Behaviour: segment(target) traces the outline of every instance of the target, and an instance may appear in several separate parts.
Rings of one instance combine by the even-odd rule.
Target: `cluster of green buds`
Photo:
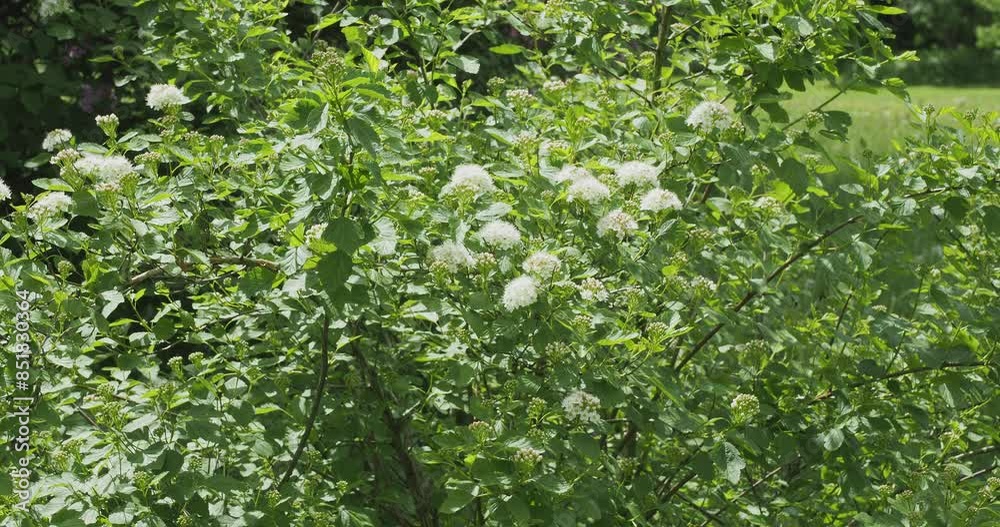
[[[553,363],[558,363],[572,354],[572,348],[567,343],[560,341],[555,341],[546,344],[544,352],[547,359]]]
[[[71,458],[70,453],[65,449],[59,449],[52,453],[50,459],[50,463],[56,470],[63,471],[69,467]]]
[[[541,140],[533,132],[527,131],[521,131],[514,136],[512,140],[513,145],[521,152],[525,154],[531,153],[535,151]]]
[[[505,94],[507,99],[511,101],[516,107],[525,107],[533,103],[536,99],[534,95],[529,90],[521,88],[517,88],[513,89],[507,90]]]
[[[119,430],[124,424],[126,417],[123,404],[117,401],[104,403],[95,413],[95,418],[98,424],[102,425],[114,430]]]
[[[732,401],[730,406],[734,424],[742,424],[747,422],[754,418],[760,411],[760,406],[759,401],[756,396],[749,394],[738,394]]]
[[[100,115],[95,118],[96,123],[98,126],[105,134],[109,138],[114,140],[117,136],[117,131],[119,124],[119,118],[114,114],[109,114],[107,115]]]
[[[567,83],[559,79],[555,79],[544,82],[542,89],[543,92],[554,97],[560,97],[568,87]]]
[[[481,273],[485,274],[497,265],[497,261],[495,255],[491,252],[485,251],[477,253],[474,255],[476,266]]]
[[[499,77],[491,77],[487,82],[487,87],[490,93],[495,96],[499,96],[503,91],[506,84],[506,79]]]
[[[693,226],[687,230],[687,234],[690,245],[695,249],[699,249],[703,248],[712,242],[715,236],[711,230],[707,228],[699,226]]]
[[[525,447],[518,450],[513,456],[513,460],[518,467],[518,469],[526,472],[532,470],[536,465],[542,461],[542,456],[543,452],[529,447]]]
[[[179,356],[175,356],[168,359],[167,364],[173,374],[177,376],[182,378],[184,377],[183,364],[184,359]]]
[[[336,48],[332,47],[325,41],[322,40],[317,42],[312,58],[318,72],[335,82],[345,70],[346,66],[345,60],[341,54]]]
[[[985,499],[992,500],[997,493],[1000,489],[1000,477],[990,477],[980,491]]]
[[[768,177],[769,173],[768,168],[764,165],[759,163],[755,163],[751,168],[751,176],[755,182],[759,182],[764,180]]]
[[[694,296],[698,298],[707,298],[713,295],[716,291],[717,287],[715,283],[709,279],[703,276],[697,275],[689,280],[689,286]]]
[[[188,469],[193,472],[201,472],[203,468],[204,464],[204,458],[200,454],[196,453],[192,453],[188,455]]]
[[[71,261],[65,260],[59,260],[57,264],[57,271],[60,277],[64,279],[68,278],[75,270],[74,266]]]
[[[152,479],[152,475],[148,472],[140,470],[134,473],[133,478],[133,482],[135,487],[144,493],[148,491],[151,485]]]
[[[646,328],[646,335],[647,339],[653,342],[658,343],[662,342],[667,336],[670,330],[668,324],[660,321],[655,321],[648,324]]]
[[[486,422],[477,420],[471,423],[468,427],[478,443],[484,443],[492,437],[493,433],[492,427]]]
[[[812,129],[816,128],[823,123],[824,118],[822,112],[812,111],[806,115],[805,119],[805,123],[808,129]]]
[[[658,72],[653,71],[655,64],[656,53],[647,50],[638,55],[637,72],[639,76],[645,79],[652,79]]]
[[[580,313],[574,317],[571,322],[572,329],[576,332],[582,334],[586,334],[591,331],[593,324],[592,318],[588,315]]]
[[[116,398],[116,390],[114,386],[111,382],[106,382],[97,387],[97,393],[105,403],[113,402]]]
[[[268,507],[272,509],[276,508],[280,503],[282,499],[282,493],[276,489],[272,489],[267,492],[266,496]]]
[[[544,415],[548,406],[546,400],[536,397],[529,402],[528,409],[528,417],[532,420],[538,420]]]
[[[769,352],[770,349],[766,341],[762,339],[754,339],[742,344],[739,349],[744,353],[752,355],[764,354]]]

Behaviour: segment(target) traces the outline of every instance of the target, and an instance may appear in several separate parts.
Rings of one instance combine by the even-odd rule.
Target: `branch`
[[[653,69],[652,75],[654,92],[659,92],[662,86],[661,70],[663,66],[667,40],[671,16],[669,7],[663,7],[658,22],[657,45],[655,53]]]
[[[310,413],[305,429],[290,463],[278,486],[279,489],[288,481],[302,455],[319,414],[326,383],[329,360],[328,346],[330,321],[329,315],[325,315],[323,325],[319,376]]]
[[[422,527],[437,527],[440,523],[436,508],[433,503],[432,488],[430,483],[426,480],[419,464],[410,454],[409,438],[410,434],[406,418],[396,418],[391,412],[386,391],[379,380],[377,371],[367,360],[356,343],[352,340],[351,347],[355,359],[358,363],[372,391],[382,407],[382,418],[391,434],[391,445],[405,474],[407,486],[414,501],[417,516]]]
[[[856,215],[829,229],[813,240],[802,246],[800,250],[790,257],[766,278],[765,284],[769,284],[782,275],[787,269],[817,246],[827,239],[848,226],[861,220],[862,216]],[[713,337],[725,326],[725,322],[720,322],[698,341],[692,349],[676,366],[675,370],[680,371],[696,355],[701,351],[708,342]],[[744,296],[732,309],[734,313],[738,313],[760,294],[757,290],[750,290]]]
[[[209,262],[214,265],[236,264],[259,267],[263,267],[276,272],[281,269],[277,263],[267,260],[254,258],[238,257],[210,257]],[[145,281],[163,275],[167,270],[161,266],[157,266],[132,277],[128,282],[130,287],[134,287]]]
[[[677,495],[679,499],[688,504],[697,510],[703,515],[707,518],[705,522],[712,521],[724,526],[727,524],[718,516],[710,512],[704,508],[689,499],[683,495],[678,493]]]
[[[849,388],[857,388],[877,383],[886,380],[913,374],[924,373],[934,371],[942,371],[955,368],[976,367],[982,367],[987,365],[982,362],[958,363],[951,363],[947,362],[935,367],[919,367],[911,368],[890,373],[871,379],[850,383]],[[809,403],[811,405],[824,400],[831,398],[835,393],[832,389],[828,389]]]
[[[750,485],[750,487],[741,492],[734,498],[725,502],[715,514],[717,515],[728,509],[731,504],[734,503],[748,493],[765,481],[769,479],[782,470],[787,464],[778,467],[772,470]],[[709,520],[705,520],[700,527],[708,526]],[[793,461],[800,459],[796,458]]]

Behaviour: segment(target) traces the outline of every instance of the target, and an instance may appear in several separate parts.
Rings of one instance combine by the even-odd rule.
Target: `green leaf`
[[[862,9],[868,11],[883,15],[894,15],[903,14],[907,12],[906,10],[897,7],[880,5],[867,5]]]
[[[99,296],[105,300],[105,304],[102,309],[101,313],[103,317],[107,318],[118,306],[124,302],[124,298],[122,294],[115,290],[102,292]]]
[[[742,471],[746,466],[746,464],[737,448],[729,442],[725,442],[722,446],[721,453],[720,465],[724,467],[724,474],[727,480],[734,484],[738,483]]]
[[[829,451],[835,451],[841,447],[844,441],[844,434],[840,428],[834,428],[822,435],[822,443],[824,448]]]
[[[479,493],[479,486],[473,482],[469,481],[461,481],[455,483],[453,488],[448,489],[448,493],[439,510],[444,513],[449,514],[455,513],[467,506]]]
[[[506,43],[501,45],[489,48],[492,53],[503,55],[511,55],[518,54],[524,51],[526,49],[521,46],[513,44]]]
[[[775,62],[776,58],[775,50],[773,44],[768,42],[768,43],[759,44],[754,47],[761,53],[764,58],[770,62]]]

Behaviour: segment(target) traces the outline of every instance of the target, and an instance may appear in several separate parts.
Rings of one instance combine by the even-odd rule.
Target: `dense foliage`
[[[323,9],[301,37],[290,31],[285,2],[180,0],[149,3],[140,48],[158,72],[127,110],[154,116],[132,127],[113,114],[48,135],[37,193],[6,197],[10,213],[0,220],[0,307],[11,348],[27,334],[32,356],[31,500],[23,512],[4,477],[4,525],[342,525],[346,526],[587,525],[996,525],[998,517],[998,332],[998,114],[913,107],[921,131],[890,155],[851,160],[841,172],[818,139],[846,140],[851,118],[824,105],[802,116],[782,110],[791,92],[821,82],[908,99],[902,82],[884,73],[899,60],[878,17],[894,10],[857,1],[731,0],[500,2],[442,4],[411,0]],[[480,75],[484,61],[510,66],[505,78]],[[6,353],[6,379],[22,368]],[[27,395],[11,382],[4,395]],[[14,443],[13,423],[2,434]]]

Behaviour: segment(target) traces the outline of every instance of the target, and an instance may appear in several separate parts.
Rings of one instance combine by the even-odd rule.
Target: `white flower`
[[[659,172],[658,168],[647,163],[636,161],[631,161],[623,164],[616,170],[615,175],[620,185],[625,186],[630,184],[634,184],[640,187],[651,186],[656,186]]]
[[[585,423],[597,423],[601,422],[601,418],[599,414],[600,404],[600,400],[596,397],[581,390],[576,390],[563,399],[562,406],[567,416],[570,420],[579,421]]]
[[[311,243],[312,241],[320,239],[320,238],[327,228],[328,224],[327,222],[322,222],[311,226],[305,231],[304,236],[304,243],[307,245]]]
[[[581,282],[577,287],[582,298],[587,301],[600,301],[602,302],[608,299],[609,295],[608,291],[603,283],[599,280],[592,277],[588,277]]]
[[[451,180],[442,188],[441,195],[444,196],[454,194],[465,191],[469,192],[478,197],[479,195],[493,192],[497,190],[490,175],[482,166],[473,164],[463,164],[455,168]]]
[[[50,159],[50,163],[57,165],[62,165],[66,163],[71,163],[80,158],[81,154],[76,150],[72,148],[66,148],[61,150]]]
[[[72,198],[63,192],[49,192],[36,200],[31,206],[27,214],[32,220],[37,220],[46,216],[55,214],[67,211],[73,204]]]
[[[567,181],[573,182],[585,179],[593,179],[591,172],[584,168],[574,165],[566,165],[548,179],[554,183],[561,183]]]
[[[561,263],[560,259],[554,255],[544,251],[539,251],[532,254],[522,263],[522,267],[525,272],[543,278],[549,278],[560,269]]]
[[[603,184],[594,177],[584,177],[573,182],[568,189],[568,201],[581,200],[593,204],[598,203],[610,197],[610,190]]]
[[[44,139],[42,144],[42,148],[47,151],[51,152],[56,150],[62,146],[68,144],[73,137],[72,133],[68,130],[64,129],[56,129],[49,132]]]
[[[45,19],[61,14],[70,12],[74,9],[70,0],[41,0],[38,7],[38,13],[40,18]]]
[[[502,300],[504,307],[509,311],[513,311],[519,308],[528,306],[532,304],[536,301],[538,296],[537,285],[534,279],[529,276],[521,276],[509,282],[505,288]]]
[[[598,221],[597,226],[598,235],[603,237],[612,234],[622,240],[638,229],[638,224],[632,216],[620,209],[617,209],[610,212]]]
[[[553,93],[560,92],[566,89],[567,85],[564,81],[558,79],[555,79],[544,82],[543,87],[544,91]]]
[[[486,245],[498,249],[510,249],[517,246],[521,243],[521,235],[515,226],[508,222],[501,220],[493,220],[482,227],[478,233],[477,237]]]
[[[516,88],[506,91],[506,97],[516,104],[530,104],[535,98],[528,89]]]
[[[670,191],[658,188],[654,188],[647,192],[642,198],[640,202],[640,209],[645,211],[658,212],[669,209],[679,209],[683,206],[677,195]]]
[[[753,201],[753,206],[758,209],[760,209],[767,214],[776,215],[780,214],[784,210],[781,202],[778,200],[770,196],[762,196]]]
[[[2,180],[0,180],[0,202],[8,200],[12,197],[12,192],[8,185]]]
[[[704,101],[696,106],[686,120],[686,124],[691,127],[707,132],[716,128],[725,129],[730,127],[734,122],[734,117],[730,109],[721,103],[710,101]]]
[[[439,263],[443,265],[451,272],[456,272],[461,268],[466,268],[474,266],[475,261],[470,251],[462,245],[452,241],[448,241],[431,249],[429,256],[432,263]]]
[[[106,157],[92,154],[86,154],[74,163],[74,167],[82,174],[104,180],[118,180],[131,173],[137,170],[125,156],[110,156]]]
[[[169,84],[158,84],[152,86],[149,91],[146,100],[149,107],[155,110],[160,111],[168,108],[182,105],[190,101],[183,93],[181,89]]]

